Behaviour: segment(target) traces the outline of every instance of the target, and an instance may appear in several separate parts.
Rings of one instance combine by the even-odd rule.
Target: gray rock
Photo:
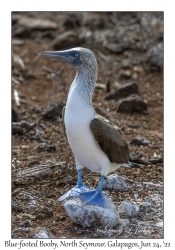
[[[33,211],[32,215],[36,215],[35,219],[42,220],[40,219],[51,218],[53,215],[52,209],[50,209],[46,207],[42,207],[42,208],[34,210],[34,213]]]
[[[161,228],[163,228],[163,221],[156,223],[155,226]]]
[[[156,164],[163,163],[163,158],[161,157],[156,157],[158,158],[150,159],[149,162],[151,162],[152,164]]]
[[[20,213],[20,212],[24,211],[24,206],[20,203],[22,202],[16,201],[12,201],[12,212]]]
[[[118,174],[111,174],[113,175],[110,175],[107,177],[108,178],[104,180],[103,185],[104,188],[113,189],[119,190],[123,190],[127,189],[127,185],[123,177],[118,176]]]
[[[62,113],[63,107],[66,105],[62,102],[59,102],[52,104],[43,110],[42,113],[43,118],[46,119],[50,120],[55,118],[56,117],[62,117]]]
[[[23,228],[25,227],[19,227],[17,228],[16,228],[12,231],[15,232],[26,232],[27,233],[32,231],[33,230],[29,227]]]
[[[160,53],[155,56],[154,54],[151,58],[150,56],[150,65],[152,70],[162,71],[163,69],[163,54],[161,53]]]
[[[66,216],[59,214],[57,214],[55,220],[56,222],[61,221],[66,219]]]
[[[100,29],[104,29],[106,24],[105,23],[106,20],[102,18],[101,19],[99,15],[95,15],[97,14],[92,12],[90,13],[89,14],[84,16],[83,21],[85,24],[86,22],[86,27],[89,27],[90,29],[91,30],[96,31]]]
[[[80,27],[80,15],[79,17],[77,12],[76,14],[74,13],[68,12],[66,17],[61,21],[63,21],[63,25],[67,30],[70,29],[77,29],[75,28]],[[81,15],[80,12],[79,14]]]
[[[150,141],[145,139],[146,138],[143,138],[139,136],[138,136],[134,138],[130,141],[131,146],[132,145],[143,145],[144,146],[149,145]]]
[[[139,128],[141,126],[138,124],[133,122],[133,123],[128,124],[129,126],[130,127],[135,128]]]
[[[106,43],[104,43],[104,47],[105,47],[112,52],[119,53],[120,53],[128,49],[129,49],[130,45],[131,44],[127,41],[123,41],[123,40],[121,41],[113,41]]]
[[[129,79],[131,76],[132,75],[130,70],[122,70],[120,74],[120,79]]]
[[[37,200],[33,199],[32,198],[29,202],[30,205],[32,206],[36,206],[38,204]]]
[[[19,122],[19,119],[17,111],[13,108],[12,109],[12,122]]]
[[[125,59],[124,60],[123,59],[121,63],[122,67],[122,68],[126,69],[134,67],[133,66],[131,60]]]
[[[16,38],[12,39],[12,46],[20,46],[25,44],[25,41],[21,39],[16,39],[18,38],[14,39]]]
[[[105,97],[105,100],[111,100],[113,99],[118,100],[124,98],[122,97],[126,97],[132,94],[136,94],[139,95],[139,92],[137,83],[133,82],[128,82],[130,83],[127,83],[119,87],[112,93]]]
[[[31,221],[26,219],[26,220],[21,222],[20,225],[23,227],[29,227],[33,224],[32,223]]]
[[[150,203],[151,204],[156,201],[160,201],[163,200],[161,196],[157,194],[153,194],[155,195],[150,195],[145,198],[145,201]]]
[[[21,17],[18,22],[19,24],[19,26],[25,27],[32,30],[39,30],[56,29],[57,27],[57,23],[54,22],[49,20],[35,18]]]
[[[21,26],[16,26],[13,31],[13,37],[24,38],[29,38],[31,34],[31,30],[24,26],[23,26],[19,25]]]
[[[45,168],[45,170],[42,166],[41,168],[38,164],[38,166],[30,167],[25,169],[21,171],[15,176],[14,181],[15,183],[20,184],[30,184],[35,182],[39,180],[42,180],[48,178],[48,177],[53,175],[53,170],[49,169],[50,168]]]
[[[147,114],[148,113],[147,108],[148,103],[147,100],[143,99],[143,98],[136,94],[131,94],[131,95],[125,98],[123,98],[119,104],[117,111],[118,112],[125,112],[130,113],[134,112],[143,113]]]
[[[140,208],[147,208],[151,207],[151,203],[149,202],[145,202],[147,201],[140,203]]]
[[[163,67],[163,42],[160,42],[155,45],[151,47],[147,53],[148,60],[150,65],[151,70],[162,71]]]
[[[117,225],[118,223],[119,218],[119,214],[115,207],[115,206],[111,200],[105,195],[105,199],[106,205],[107,206],[103,207],[92,205],[88,205],[83,202],[80,197],[69,198],[65,201],[64,206],[66,211],[69,216],[75,223],[79,224],[84,227],[89,227],[96,226],[94,227],[100,226],[104,228],[107,226],[107,227],[111,228]]]
[[[145,202],[141,202],[139,205],[139,212],[141,213],[145,213],[143,214],[151,212],[153,208],[152,209],[152,204],[150,202],[144,201]]]
[[[34,230],[36,232],[34,233],[32,238],[40,238],[38,239],[42,238],[44,239],[45,238],[55,238],[51,233],[44,228],[41,228],[39,227]]]
[[[132,202],[125,200],[127,201],[124,201],[120,204],[119,209],[119,213],[125,215],[129,216],[133,216],[137,214],[139,211],[139,206],[137,204],[131,203]]]
[[[12,13],[12,24],[16,24],[21,17],[21,15],[14,13]]]
[[[129,220],[127,219],[120,219],[118,224],[119,230],[122,230],[129,225]]]

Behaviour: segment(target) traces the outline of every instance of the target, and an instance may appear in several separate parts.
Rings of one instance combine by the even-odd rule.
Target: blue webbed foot
[[[86,204],[93,205],[102,206],[103,208],[106,204],[105,205],[105,200],[104,196],[102,192],[102,188],[104,177],[105,176],[101,176],[101,178],[98,186],[97,189],[81,193],[80,196],[85,203],[86,201]]]
[[[89,190],[89,188],[87,186],[83,185],[82,186],[76,185],[76,186],[68,191],[57,200],[60,201],[61,201],[69,197],[73,196],[76,197],[74,196],[79,196],[80,194],[81,193]]]
[[[97,188],[97,189],[81,193],[80,196],[85,203],[86,201],[86,204],[93,205],[101,206],[104,207],[105,205],[105,199],[103,194],[102,191]]]

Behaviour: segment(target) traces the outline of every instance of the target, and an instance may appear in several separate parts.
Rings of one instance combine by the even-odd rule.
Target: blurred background
[[[23,189],[32,195],[40,192],[39,186],[35,184],[36,180],[42,187],[46,184],[44,193],[49,193],[51,188],[55,195],[53,199],[57,198],[68,189],[75,185],[76,173],[74,159],[64,133],[62,121],[62,109],[66,104],[68,92],[75,75],[75,70],[72,66],[57,60],[38,56],[40,52],[50,50],[63,50],[75,47],[85,47],[91,49],[97,58],[98,66],[98,78],[93,97],[93,104],[96,112],[108,118],[119,127],[128,143],[133,157],[155,164],[151,168],[126,170],[121,168],[116,172],[124,177],[138,181],[147,181],[162,184],[163,180],[163,46],[163,12],[12,12],[12,139],[13,181],[14,194],[13,199],[15,204],[24,197]],[[54,164],[60,162],[65,163],[42,173],[41,168],[37,169],[37,175],[29,171],[33,167],[37,168],[41,164]],[[89,179],[85,177],[85,182],[89,183],[91,187],[95,186],[97,175]],[[16,237],[24,237],[33,236],[23,232],[17,232],[12,235]],[[152,187],[148,192],[140,194],[140,198],[144,199],[151,192],[158,192]],[[17,208],[14,214],[14,229],[22,219],[16,218]],[[62,228],[66,227],[66,223],[70,224],[69,217],[63,220]],[[18,178],[18,174],[23,171],[23,178]],[[64,235],[57,230],[51,233]],[[47,195],[41,198],[47,203]],[[159,195],[163,194],[163,190],[159,189]],[[51,209],[58,209],[55,204]],[[137,187],[131,187],[133,189],[137,191]],[[49,218],[47,224],[51,223]],[[65,216],[61,209],[61,214]]]

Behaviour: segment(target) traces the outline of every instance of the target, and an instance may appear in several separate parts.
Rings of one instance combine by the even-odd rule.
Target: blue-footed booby
[[[76,70],[76,76],[69,90],[67,102],[65,109],[63,111],[63,117],[68,141],[75,157],[76,167],[78,174],[78,178],[77,185],[62,196],[59,200],[63,200],[69,196],[77,196],[77,192],[85,203],[93,205],[105,206],[105,200],[102,192],[103,180],[109,173],[114,171],[121,166],[130,167],[130,163],[129,161],[131,158],[127,142],[126,142],[121,133],[119,128],[105,118],[97,114],[94,109],[92,103],[92,97],[97,78],[98,68],[96,58],[91,50],[79,47],[61,51],[49,51],[41,52],[40,55],[62,60],[72,65]],[[101,177],[98,187],[94,190],[90,190],[87,186],[83,185],[82,178],[82,169],[85,167],[94,172],[100,173]]]

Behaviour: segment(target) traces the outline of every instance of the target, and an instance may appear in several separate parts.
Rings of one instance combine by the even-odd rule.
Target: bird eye
[[[78,53],[75,53],[75,57],[78,57]]]

